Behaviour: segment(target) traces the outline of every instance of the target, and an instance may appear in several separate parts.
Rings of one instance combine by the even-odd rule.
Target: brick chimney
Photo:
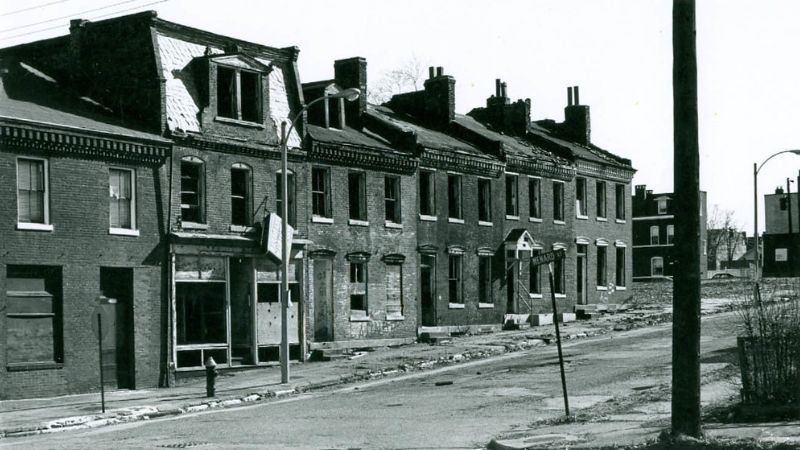
[[[635,192],[634,197],[638,198],[638,199],[642,200],[646,199],[646,185],[636,185],[635,188]]]
[[[82,51],[86,25],[90,21],[83,19],[74,19],[70,21],[69,57],[72,68],[70,71],[73,82],[80,82],[83,71],[83,64]]]
[[[568,138],[582,144],[587,145],[591,143],[590,136],[591,131],[590,120],[590,111],[589,106],[580,104],[579,95],[579,86],[568,87],[568,104],[565,108],[565,119],[563,125],[563,134]]]
[[[336,84],[343,89],[356,88],[360,90],[361,94],[357,100],[350,102],[345,102],[345,111],[346,123],[351,126],[359,129],[363,127],[362,117],[366,110],[367,106],[367,62],[365,58],[361,57],[352,57],[352,58],[337,60],[334,63],[334,79]]]
[[[424,107],[426,119],[430,121],[432,125],[442,127],[446,126],[455,119],[455,79],[451,76],[443,74],[443,67],[429,67],[429,79],[425,80],[424,85],[425,98],[424,103]]]
[[[530,99],[521,100],[511,103],[507,93],[507,83],[501,81],[501,79],[496,79],[495,86],[496,90],[494,95],[486,99],[486,108],[475,108],[467,114],[484,124],[488,124],[496,130],[511,135],[523,135],[527,132],[530,121],[531,102]]]

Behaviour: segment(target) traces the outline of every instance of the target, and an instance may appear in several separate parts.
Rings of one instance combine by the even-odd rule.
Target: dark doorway
[[[332,274],[332,258],[315,258],[313,262],[314,266],[314,338],[315,342],[328,342],[334,340],[333,325]]]
[[[587,278],[587,245],[583,244],[577,244],[576,271],[576,277],[577,283],[576,287],[577,291],[577,304],[587,304],[586,280]]]
[[[421,310],[422,326],[436,326],[435,291],[435,255],[420,254],[420,286]]]
[[[133,269],[127,268],[100,268],[100,286],[102,294],[106,297],[115,301],[108,301],[114,311],[114,319],[109,330],[104,331],[103,346],[103,372],[105,385],[121,389],[135,389],[134,367],[133,302]]]
[[[517,314],[519,306],[517,296],[516,286],[517,282],[517,276],[516,272],[518,269],[519,262],[513,257],[515,256],[513,251],[508,251],[506,260],[507,268],[506,278],[507,296],[507,305],[506,314]]]

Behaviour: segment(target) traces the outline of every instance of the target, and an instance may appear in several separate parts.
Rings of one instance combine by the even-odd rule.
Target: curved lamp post
[[[288,237],[288,176],[287,157],[288,151],[287,142],[292,130],[295,129],[297,121],[301,118],[304,112],[312,105],[326,99],[334,99],[343,98],[349,101],[354,101],[362,94],[358,88],[349,88],[334,94],[315,99],[303,106],[293,118],[287,132],[285,120],[281,124],[281,137],[280,141],[282,177],[281,189],[282,209],[281,213],[282,223],[282,252],[281,261],[282,265],[281,280],[281,337],[280,348],[281,384],[289,383],[289,351],[288,328],[288,305],[289,295],[288,278],[289,258]]]
[[[754,279],[756,283],[756,289],[758,289],[758,283],[760,279],[759,266],[760,261],[759,250],[758,218],[758,197],[757,178],[758,174],[763,167],[769,160],[778,155],[786,153],[791,153],[800,156],[800,149],[791,149],[780,151],[771,155],[759,165],[756,163],[753,164],[754,186],[754,231],[755,253],[755,262]]]

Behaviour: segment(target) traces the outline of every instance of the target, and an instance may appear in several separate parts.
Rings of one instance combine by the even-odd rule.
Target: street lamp
[[[281,203],[282,209],[281,213],[282,221],[282,253],[281,260],[282,264],[281,281],[281,339],[280,348],[281,384],[289,383],[289,351],[288,328],[288,305],[289,295],[288,278],[289,258],[288,237],[288,170],[287,164],[288,154],[287,140],[289,136],[304,112],[312,105],[323,100],[343,98],[348,101],[354,101],[362,94],[358,88],[348,88],[334,94],[321,97],[313,100],[302,107],[292,120],[287,132],[286,127],[286,121],[281,122],[281,135],[280,144],[282,164]]]
[[[758,200],[757,177],[761,169],[769,160],[778,155],[785,153],[791,153],[800,156],[800,149],[792,149],[788,150],[785,150],[775,153],[770,156],[759,165],[756,163],[753,164],[754,172],[753,170],[754,178],[754,232],[755,254],[755,266],[754,275],[756,294],[757,295],[759,276],[759,263],[760,259],[759,252],[758,217]],[[759,301],[757,297],[755,301]]]

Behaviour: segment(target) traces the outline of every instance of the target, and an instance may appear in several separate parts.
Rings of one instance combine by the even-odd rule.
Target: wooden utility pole
[[[673,295],[672,402],[671,408],[673,436],[683,435],[698,437],[702,435],[700,416],[700,260],[701,256],[700,241],[701,210],[699,186],[699,164],[695,4],[695,0],[673,0],[673,61],[674,151],[675,231]]]

